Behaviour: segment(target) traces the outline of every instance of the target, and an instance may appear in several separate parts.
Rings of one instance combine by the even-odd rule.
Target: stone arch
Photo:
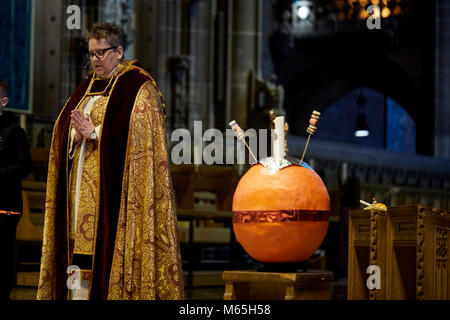
[[[390,97],[402,105],[416,123],[417,137],[417,153],[426,154],[431,154],[430,144],[433,140],[433,133],[431,129],[433,124],[433,113],[431,104],[428,109],[421,106],[423,99],[421,92],[414,82],[408,70],[403,69],[401,65],[388,54],[379,52],[369,53],[364,51],[353,54],[348,52],[337,54],[331,54],[320,57],[303,69],[285,85],[286,89],[286,101],[285,106],[291,133],[298,135],[306,135],[305,130],[312,110],[323,111],[336,100],[352,90],[362,86],[366,86]]]

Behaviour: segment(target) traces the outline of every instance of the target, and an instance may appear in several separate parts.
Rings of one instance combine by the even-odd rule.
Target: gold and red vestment
[[[163,99],[153,79],[134,61],[127,61],[118,65],[110,79],[99,79],[93,74],[83,81],[65,105],[55,124],[51,146],[48,172],[44,232],[40,276],[37,299],[66,299],[70,296],[66,283],[68,277],[67,268],[72,265],[79,266],[83,280],[89,280],[89,299],[184,299],[179,243],[177,237],[175,209],[167,148]],[[86,140],[83,155],[80,155],[80,143],[73,147],[73,154],[69,156],[71,134],[71,110],[82,109],[92,97],[97,97],[89,114],[95,126],[102,126],[98,140]],[[75,193],[79,157],[85,155],[79,189],[79,200],[76,222],[74,217]]]

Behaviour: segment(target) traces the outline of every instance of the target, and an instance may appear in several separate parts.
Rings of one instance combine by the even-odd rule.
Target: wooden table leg
[[[294,299],[294,295],[295,289],[294,284],[290,285],[287,285],[285,289],[285,295],[284,300],[292,300]]]
[[[224,301],[225,300],[236,300],[236,297],[234,289],[233,282],[231,281],[227,281],[225,285]]]

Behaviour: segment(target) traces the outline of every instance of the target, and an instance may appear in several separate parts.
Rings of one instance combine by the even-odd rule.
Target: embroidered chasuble
[[[152,78],[134,60],[119,64],[109,79],[98,79],[95,74],[90,75],[80,85],[65,105],[55,124],[51,146],[47,183],[44,234],[39,285],[37,299],[184,299],[180,253],[176,227],[176,219],[166,140],[164,105],[161,94]],[[96,129],[98,140],[82,139],[75,144],[70,114],[75,108],[90,117]],[[80,286],[67,288],[73,275],[67,273],[70,265],[79,268]]]

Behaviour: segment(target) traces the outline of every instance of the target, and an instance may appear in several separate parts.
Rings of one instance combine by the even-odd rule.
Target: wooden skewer
[[[245,145],[249,151],[255,162],[255,163],[258,162],[257,159],[253,153],[251,149],[248,145],[245,140],[245,136],[244,132],[236,122],[235,120],[234,120],[229,123],[229,124],[235,134],[239,140],[241,140]]]
[[[306,145],[305,146],[302,157],[300,163],[303,163],[303,161],[306,151],[307,148],[310,140],[311,134],[309,134]]]
[[[303,162],[303,160],[306,153],[307,147],[308,147],[311,136],[316,132],[317,128],[316,126],[321,114],[321,113],[317,111],[313,111],[313,112],[309,121],[310,124],[307,129],[307,133],[309,133],[306,145],[305,146],[302,157],[300,163],[301,165]]]
[[[246,142],[245,139],[242,139],[242,140],[248,149],[253,158],[256,164],[257,161],[258,162],[255,156],[250,148]]]

